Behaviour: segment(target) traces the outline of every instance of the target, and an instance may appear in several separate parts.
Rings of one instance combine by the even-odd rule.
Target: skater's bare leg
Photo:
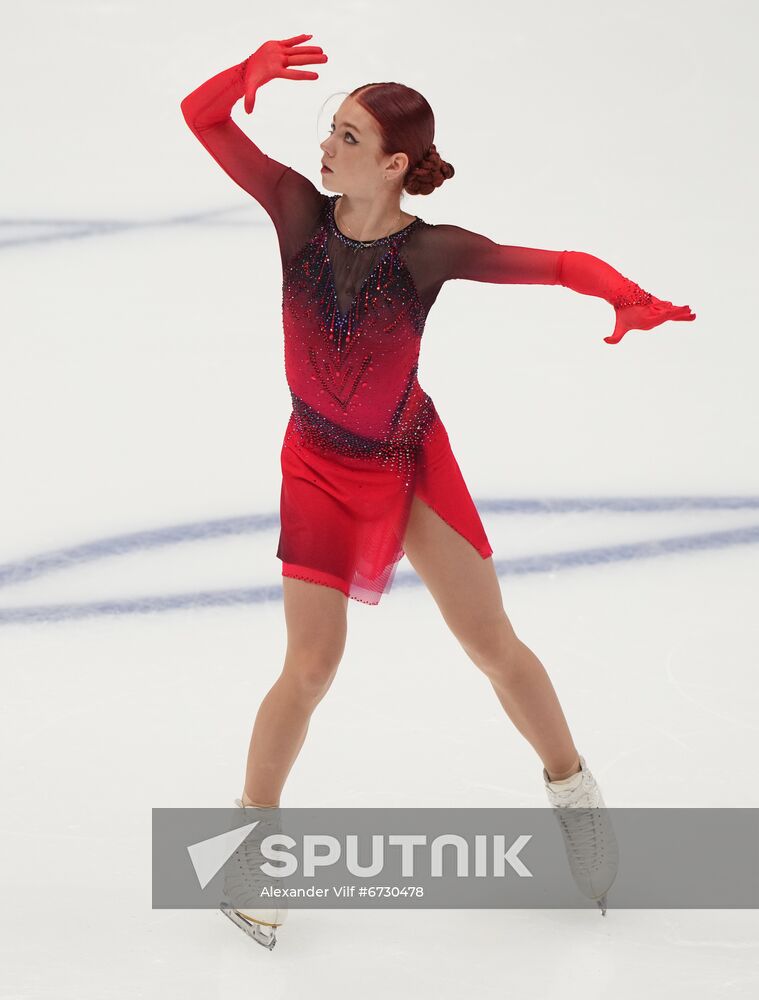
[[[332,683],[344,651],[347,634],[347,597],[337,589],[289,577],[282,577],[287,639],[286,655],[282,672],[261,703],[255,721],[249,748],[243,796],[244,805],[279,806],[283,786],[304,742],[312,713]]]
[[[483,559],[471,543],[443,520],[418,497],[414,496],[403,547],[413,567],[430,591],[446,622],[468,656],[488,677],[501,704],[511,720],[540,756],[551,780],[560,780],[580,771],[579,756],[555,691],[546,671],[539,659],[516,635],[503,607],[501,591],[492,558]]]

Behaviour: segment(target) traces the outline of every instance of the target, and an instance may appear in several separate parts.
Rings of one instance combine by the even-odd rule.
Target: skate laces
[[[575,861],[579,867],[587,871],[592,867],[598,867],[603,851],[598,849],[603,847],[604,839],[599,809],[573,808],[565,809],[561,808],[557,815],[568,842],[572,849]],[[595,861],[595,865],[590,864]]]
[[[587,771],[587,777],[573,789],[565,790],[551,789],[555,810],[566,840],[572,851],[574,862],[580,870],[587,872],[592,868],[597,868],[601,863],[605,841],[603,818],[600,812],[600,804],[592,805],[600,796],[594,795],[595,781]]]
[[[235,853],[238,869],[247,884],[257,888],[270,882],[271,877],[262,872],[260,868],[261,864],[268,860],[264,857],[261,847],[261,843],[269,834],[282,832],[279,817],[274,818],[262,818],[237,849]]]

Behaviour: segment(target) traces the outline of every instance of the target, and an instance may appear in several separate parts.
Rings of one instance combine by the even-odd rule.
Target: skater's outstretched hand
[[[644,304],[630,305],[616,308],[616,323],[612,335],[604,338],[605,343],[614,344],[619,342],[627,331],[632,329],[649,330],[668,320],[679,321],[693,321],[697,315],[691,311],[689,305],[679,306],[674,306],[672,302],[660,300],[652,295],[651,300]]]
[[[310,34],[302,34],[288,39],[267,41],[249,57],[246,63],[244,80],[245,90],[244,106],[246,113],[250,114],[254,108],[256,90],[271,79],[278,78],[297,80],[303,79],[310,80],[318,79],[318,73],[292,69],[288,67],[314,63],[323,63],[329,60],[320,46],[299,46],[304,40],[314,37]]]

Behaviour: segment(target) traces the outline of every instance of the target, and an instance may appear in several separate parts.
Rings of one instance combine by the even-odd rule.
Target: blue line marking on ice
[[[181,214],[152,220],[136,219],[122,219],[0,218],[0,249],[18,248],[25,245],[63,241],[107,235],[135,229],[164,228],[174,225],[196,225],[200,223],[210,223],[214,225],[267,227],[268,218],[236,221],[220,219],[223,215],[246,212],[247,206],[234,205],[228,208]],[[24,236],[16,235],[15,230],[25,230]]]
[[[279,528],[279,514],[243,516],[184,524],[108,537],[71,547],[58,549],[0,565],[0,588],[4,588],[100,559],[162,547],[229,536],[257,533]],[[549,572],[576,566],[587,566],[759,543],[759,525],[540,554],[493,561],[499,576]],[[142,597],[20,607],[0,609],[0,624],[59,621],[110,614],[125,615],[198,607],[214,607],[243,604],[258,604],[282,599],[281,577],[279,583],[265,586],[173,594],[146,595]],[[675,497],[504,499],[474,501],[480,512],[531,514],[548,514],[599,511],[632,512],[661,512],[677,510],[751,510],[759,508],[758,497],[725,496],[721,497]],[[416,573],[396,574],[392,587],[424,586]],[[272,562],[281,565],[272,555]]]

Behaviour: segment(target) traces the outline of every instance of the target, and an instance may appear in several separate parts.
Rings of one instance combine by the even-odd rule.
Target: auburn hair
[[[380,134],[382,152],[387,156],[401,151],[407,155],[409,163],[401,188],[411,195],[428,195],[455,174],[453,166],[441,158],[433,142],[435,127],[434,115],[428,102],[417,90],[395,82],[367,83],[351,91],[349,96],[353,98],[375,119]]]

